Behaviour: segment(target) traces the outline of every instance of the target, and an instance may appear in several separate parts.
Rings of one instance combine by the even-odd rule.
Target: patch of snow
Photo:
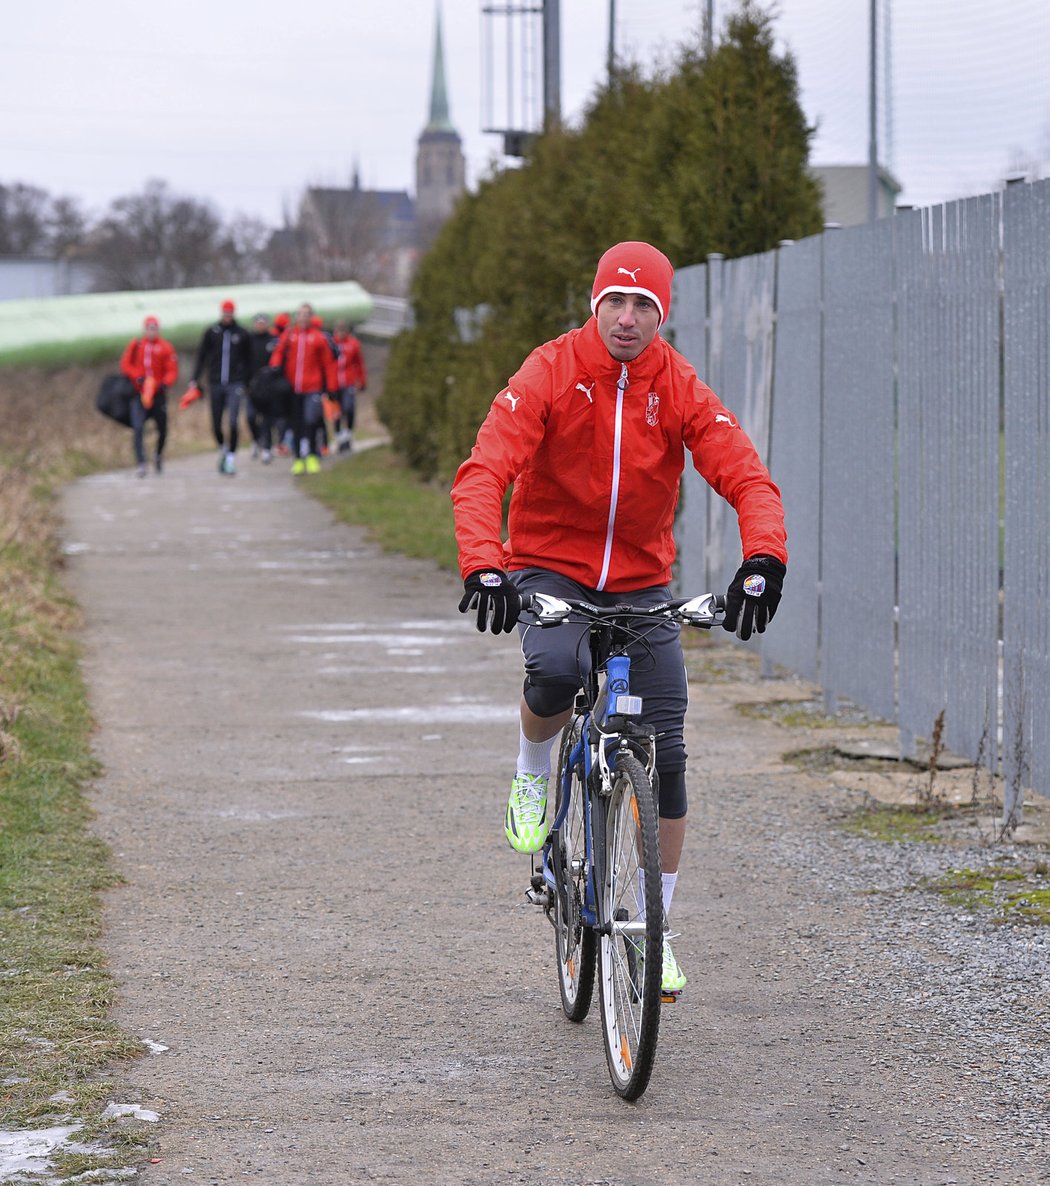
[[[128,1116],[152,1123],[158,1122],[160,1118],[159,1113],[143,1108],[137,1104],[118,1104],[110,1102],[102,1114],[102,1119],[120,1118]]]
[[[51,1168],[50,1159],[58,1149],[69,1141],[70,1137],[82,1128],[82,1124],[55,1126],[39,1130],[0,1131],[0,1181],[7,1181],[16,1173],[44,1173]]]

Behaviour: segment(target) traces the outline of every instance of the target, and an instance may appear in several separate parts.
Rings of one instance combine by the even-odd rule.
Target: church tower
[[[439,9],[437,16],[429,122],[419,137],[416,160],[416,212],[417,246],[425,251],[452,212],[457,199],[465,192],[465,161],[460,138],[450,120],[444,66],[441,18]]]

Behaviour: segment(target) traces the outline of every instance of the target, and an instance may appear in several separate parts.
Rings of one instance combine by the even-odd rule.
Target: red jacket
[[[167,388],[174,384],[178,376],[178,364],[176,352],[170,342],[159,337],[151,341],[146,336],[129,342],[123,353],[120,363],[120,371],[141,389],[143,380],[147,377],[152,377],[159,386]]]
[[[686,449],[702,477],[737,510],[744,556],[769,555],[788,561],[781,496],[748,436],[685,359],[658,335],[634,362],[623,365],[608,353],[592,317],[584,326],[534,350],[493,403],[469,458],[461,465],[452,489],[461,572],[464,577],[483,568],[514,570],[535,565],[563,573],[587,587],[616,593],[668,583],[675,551],[672,527]],[[503,492],[514,483],[509,514],[509,541],[500,542]]]
[[[336,364],[338,388],[353,387],[362,390],[367,386],[367,371],[359,340],[351,334],[336,338],[339,349],[339,356]]]
[[[297,394],[307,394],[336,390],[335,361],[327,340],[322,332],[312,327],[302,331],[297,327],[290,327],[281,337],[270,357],[270,366],[282,369]]]

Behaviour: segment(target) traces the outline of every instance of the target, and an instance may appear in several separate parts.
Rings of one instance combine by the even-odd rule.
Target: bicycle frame
[[[622,617],[642,620],[668,616],[686,624],[707,628],[719,620],[724,610],[724,598],[708,594],[633,611],[627,606],[605,611],[583,602],[569,602],[543,594],[533,594],[522,609],[534,615],[538,626],[555,626],[565,621],[573,610],[584,614],[589,621],[588,637],[591,662],[584,689],[577,699],[577,718],[580,723],[580,736],[562,773],[561,804],[551,826],[551,836],[559,835],[569,810],[569,781],[574,770],[582,771],[584,810],[584,853],[588,864],[585,899],[581,904],[581,920],[586,927],[599,928],[608,922],[597,917],[598,870],[596,866],[592,810],[596,763],[603,792],[608,793],[616,754],[625,744],[641,759],[651,779],[655,771],[655,744],[652,734],[633,723],[643,705],[630,691],[630,656],[616,649],[618,642],[628,645],[634,632],[614,619],[618,609]],[[541,877],[550,901],[555,887],[549,840],[543,851]],[[599,688],[603,671],[607,679],[604,699]]]
[[[607,795],[618,752],[624,744],[644,745],[645,764],[651,778],[655,765],[655,746],[653,737],[640,729],[628,730],[625,723],[642,710],[641,700],[630,693],[630,656],[622,653],[602,658],[615,643],[617,629],[612,623],[592,623],[589,637],[591,664],[586,686],[578,701],[576,718],[580,721],[580,736],[562,772],[561,805],[551,827],[552,836],[559,835],[570,806],[570,782],[574,771],[580,771],[584,806],[584,851],[587,864],[587,875],[584,899],[581,903],[581,922],[588,927],[599,930],[609,922],[599,917],[597,887],[603,874],[593,839],[593,818],[592,805],[596,780]],[[548,843],[543,850],[542,873],[548,892],[553,896],[555,880]],[[601,676],[605,672],[605,695],[600,692]]]

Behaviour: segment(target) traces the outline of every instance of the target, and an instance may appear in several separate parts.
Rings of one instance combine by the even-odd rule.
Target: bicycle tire
[[[657,813],[650,781],[642,765],[634,757],[618,753],[608,800],[596,801],[592,812],[601,818],[595,845],[601,844],[600,877],[599,999],[605,1052],[613,1088],[626,1100],[638,1099],[648,1086],[655,1059],[660,1019],[663,944],[663,914]],[[639,868],[645,868],[644,920],[639,905]]]
[[[559,988],[563,1010],[568,1019],[581,1023],[589,1012],[593,996],[597,944],[594,930],[583,925],[580,909],[585,896],[588,871],[585,830],[586,797],[579,771],[575,769],[570,772],[568,784],[569,806],[562,828],[552,838],[551,850],[555,887],[553,916]],[[572,719],[562,735],[556,778],[556,819],[560,811],[563,793],[563,773],[568,765],[569,756],[579,740],[583,719],[578,716]]]

